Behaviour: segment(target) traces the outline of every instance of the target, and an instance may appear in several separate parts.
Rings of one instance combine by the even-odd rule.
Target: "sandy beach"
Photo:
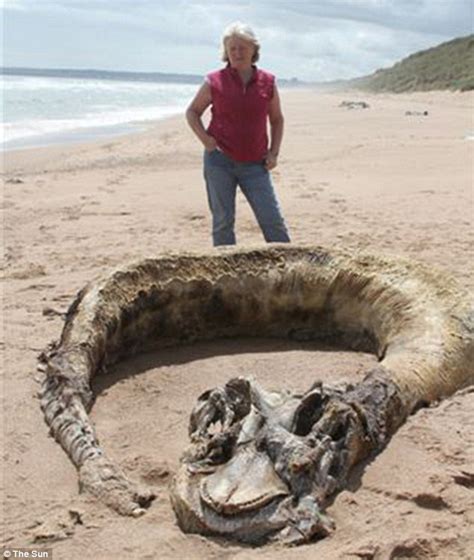
[[[202,148],[186,124],[183,115],[158,122],[145,132],[87,143],[6,152],[4,156],[4,297],[3,456],[3,545],[21,547],[39,546],[53,549],[55,560],[98,559],[183,559],[268,560],[438,558],[443,560],[471,558],[474,547],[474,391],[466,389],[437,405],[417,412],[397,433],[383,453],[355,473],[348,489],[338,494],[328,511],[338,526],[331,538],[296,549],[284,549],[275,545],[253,548],[221,540],[183,534],[177,527],[166,490],[186,443],[189,414],[199,393],[234,376],[252,374],[268,388],[306,390],[315,380],[357,379],[377,358],[366,354],[315,349],[310,343],[260,340],[219,341],[141,356],[118,365],[93,385],[98,397],[91,414],[102,445],[130,477],[157,490],[158,497],[145,515],[137,519],[120,517],[90,496],[78,493],[77,472],[61,448],[50,438],[36,396],[39,386],[35,367],[38,354],[61,333],[64,314],[79,288],[121,264],[170,250],[211,250],[210,220],[202,175]],[[272,175],[293,243],[314,243],[418,260],[451,273],[463,287],[474,289],[473,94],[441,92],[377,96],[354,93],[325,94],[299,90],[281,92],[286,129],[279,165]],[[262,236],[243,196],[238,194],[237,233],[239,246],[262,244]],[[347,100],[368,102],[366,109],[340,107]]]

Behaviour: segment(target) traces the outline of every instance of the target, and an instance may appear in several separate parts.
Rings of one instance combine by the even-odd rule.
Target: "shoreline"
[[[161,117],[140,121],[133,121],[101,126],[83,127],[60,131],[40,134],[33,136],[22,137],[17,139],[3,141],[0,147],[0,153],[23,150],[50,147],[57,147],[63,145],[73,145],[89,143],[95,143],[108,140],[120,136],[131,135],[143,132],[155,127],[157,123],[168,119],[172,119],[184,115],[185,107],[180,111],[173,112],[165,114]],[[301,92],[307,88],[299,88]],[[283,90],[288,92],[288,88]]]
[[[89,142],[105,141],[107,139],[125,135],[132,135],[143,131],[146,129],[143,124],[133,123],[120,124],[100,127],[79,128],[61,132],[49,133],[32,137],[21,138],[4,142],[0,150],[3,153],[56,146],[81,144]]]
[[[109,125],[78,128],[58,132],[48,133],[32,137],[21,138],[14,140],[4,142],[0,151],[4,153],[47,148],[57,148],[63,146],[92,145],[107,141],[114,138],[132,136],[138,134],[145,133],[159,125],[162,122],[175,119],[184,114],[184,110],[181,112],[176,112],[165,115],[161,117],[143,121],[134,121]]]
[[[185,109],[182,111],[165,115],[160,118],[143,121],[133,121],[109,125],[71,129],[60,132],[48,133],[32,137],[26,137],[4,142],[0,147],[0,154],[4,155],[16,152],[49,148],[56,149],[63,147],[73,147],[89,145],[94,145],[114,139],[142,134],[159,127],[160,123],[177,119],[184,114]],[[411,98],[414,103],[430,104],[426,97],[432,95],[453,99],[460,98],[457,96],[472,97],[472,92],[457,92],[446,91],[399,93],[370,93],[359,90],[324,91],[309,87],[279,88],[283,100],[296,94],[339,97],[343,98],[350,97],[358,100],[362,98],[382,99]],[[466,130],[466,137],[474,135],[474,129]]]

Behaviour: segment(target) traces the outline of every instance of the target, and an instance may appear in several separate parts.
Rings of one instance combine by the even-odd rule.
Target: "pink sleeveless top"
[[[217,144],[222,151],[233,159],[240,162],[261,161],[265,156],[268,149],[267,120],[270,102],[273,96],[275,76],[254,66],[254,72],[247,86],[244,85],[237,71],[229,66],[210,73],[206,78],[210,86],[212,99],[211,114],[211,119],[207,132],[216,139]]]

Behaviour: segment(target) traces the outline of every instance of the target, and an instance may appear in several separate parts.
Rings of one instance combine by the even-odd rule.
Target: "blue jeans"
[[[221,151],[217,149],[211,152],[205,151],[204,156],[204,171],[209,205],[212,215],[212,233],[214,246],[236,244],[236,239],[234,231],[236,190],[238,185],[250,205],[267,242],[291,242],[276,198],[271,180],[270,174],[265,168],[262,162],[236,162]]]

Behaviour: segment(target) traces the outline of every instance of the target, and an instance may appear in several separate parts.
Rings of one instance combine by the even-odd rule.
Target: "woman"
[[[260,44],[251,28],[240,23],[233,23],[225,31],[222,38],[222,60],[228,63],[225,68],[210,73],[186,111],[186,117],[190,126],[205,147],[204,158],[204,174],[212,220],[213,245],[234,245],[236,241],[234,230],[236,189],[238,185],[251,206],[267,242],[289,242],[290,240],[273,188],[269,171],[276,167],[278,155],[283,134],[283,117],[274,76],[256,67],[255,63],[259,57]],[[207,130],[203,126],[201,115],[211,105],[211,120]],[[270,123],[270,146],[267,134],[267,119]]]

